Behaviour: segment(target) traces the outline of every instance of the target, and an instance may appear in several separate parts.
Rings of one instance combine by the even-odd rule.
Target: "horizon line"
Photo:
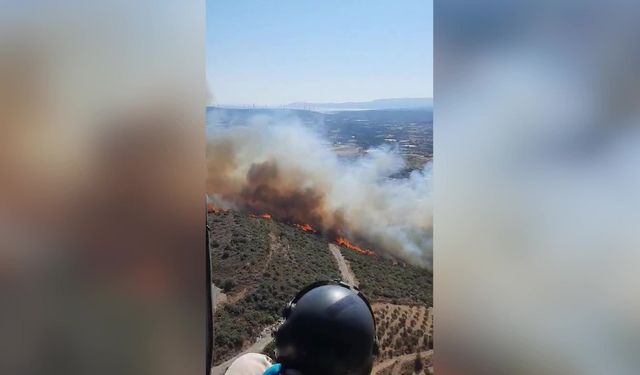
[[[392,100],[396,99],[407,100],[414,100],[418,99],[425,100],[433,100],[433,97],[389,97],[387,98],[379,98],[367,100],[356,100],[334,101],[295,101],[283,104],[270,104],[248,103],[211,103],[207,104],[207,107],[235,107],[276,108],[280,108],[295,105],[320,105],[335,104],[358,103],[368,103],[383,100]]]

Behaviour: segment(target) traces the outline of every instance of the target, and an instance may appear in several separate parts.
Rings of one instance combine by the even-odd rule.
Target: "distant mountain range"
[[[431,109],[433,106],[433,98],[390,98],[388,99],[379,99],[370,101],[358,102],[324,103],[297,102],[286,105],[285,108],[296,109],[313,109],[330,110],[372,110],[395,109]]]

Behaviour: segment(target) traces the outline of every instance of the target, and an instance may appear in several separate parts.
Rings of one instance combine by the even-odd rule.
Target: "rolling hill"
[[[218,290],[214,315],[214,374],[222,374],[235,356],[244,351],[263,351],[270,354],[272,347],[270,334],[279,322],[281,310],[299,289],[314,281],[326,279],[350,278],[357,281],[372,303],[376,318],[382,353],[377,360],[381,372],[389,362],[401,367],[411,353],[420,351],[426,353],[432,348],[432,274],[427,270],[380,256],[367,256],[329,243],[323,237],[283,223],[234,211],[217,211],[208,213],[207,222],[210,229],[210,247],[213,269],[212,281]]]

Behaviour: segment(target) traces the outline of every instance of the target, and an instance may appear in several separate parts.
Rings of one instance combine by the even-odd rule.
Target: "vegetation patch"
[[[208,215],[210,230],[210,247],[212,256],[213,282],[223,289],[233,303],[224,304],[216,310],[214,318],[214,364],[219,364],[251,344],[257,336],[264,328],[277,322],[286,303],[304,286],[318,280],[335,279],[339,277],[337,266],[324,241],[319,237],[289,226],[266,219],[253,217],[235,212],[229,211],[212,213]],[[241,296],[236,301],[233,296]]]
[[[428,306],[432,306],[433,276],[429,270],[402,262],[377,256],[373,257],[355,252],[341,247],[341,252],[348,261],[359,282],[359,287],[370,300],[389,302],[397,304],[416,304]]]

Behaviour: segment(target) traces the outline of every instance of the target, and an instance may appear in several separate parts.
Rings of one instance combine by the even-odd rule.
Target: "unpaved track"
[[[273,330],[281,323],[276,323],[276,324],[266,327],[253,344],[234,356],[234,357],[216,366],[211,369],[211,375],[223,375],[229,366],[240,356],[247,353],[261,353],[268,344],[273,340],[272,334]],[[266,271],[273,260],[274,256],[288,256],[287,246],[281,243],[275,234],[273,232],[269,233],[270,241],[269,253],[267,255],[262,272]],[[232,296],[225,296],[225,302],[233,304],[245,296],[248,291],[246,287],[237,294]]]
[[[356,286],[359,284],[355,276],[348,263],[344,258],[340,251],[339,247],[334,244],[329,244],[328,247],[338,264],[338,267],[343,281],[347,282],[349,284]]]
[[[227,302],[227,295],[221,291],[223,290],[214,284],[212,284],[212,295],[213,311],[215,311],[217,307]]]

